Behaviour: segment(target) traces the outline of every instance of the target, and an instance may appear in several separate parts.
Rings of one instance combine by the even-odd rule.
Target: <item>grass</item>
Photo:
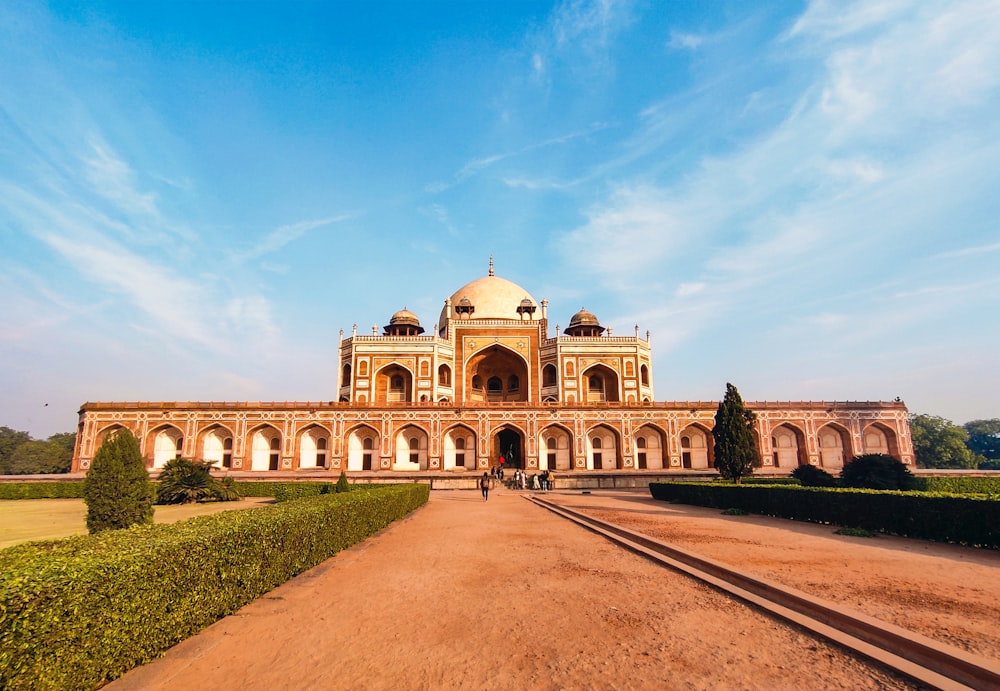
[[[59,539],[78,534],[86,534],[86,505],[82,499],[35,499],[0,501],[0,549],[27,541]],[[170,523],[201,515],[207,515],[224,511],[250,508],[273,502],[271,497],[254,497],[235,502],[216,502],[197,504],[154,506],[154,523]]]

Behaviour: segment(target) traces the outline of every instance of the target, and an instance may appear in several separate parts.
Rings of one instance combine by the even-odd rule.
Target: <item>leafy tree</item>
[[[897,459],[885,454],[865,454],[854,458],[843,467],[841,474],[841,480],[846,487],[864,488],[882,490],[907,490],[915,488],[915,479],[907,467]]]
[[[31,441],[31,437],[29,433],[22,431],[18,431],[5,426],[0,426],[0,474],[10,474],[9,464],[11,456],[18,446],[26,442]]]
[[[916,461],[919,466],[927,468],[975,468],[981,460],[965,445],[970,436],[965,429],[941,417],[920,414],[910,415],[910,427]]]
[[[153,512],[153,487],[150,482],[136,437],[130,431],[120,431],[104,441],[95,455],[84,482],[84,498],[87,505],[87,525],[89,532],[94,533],[105,530],[125,528],[135,524],[148,524],[152,522]]]
[[[63,449],[71,460],[74,451],[76,438],[76,433],[70,432],[66,433],[59,433],[51,435],[46,441],[56,445]]]
[[[976,420],[965,423],[964,428],[968,434],[967,446],[972,452],[992,460],[1000,460],[1000,418]]]
[[[67,452],[64,447],[49,441],[32,440],[23,443],[15,449],[8,462],[8,473],[15,474],[62,473],[69,472],[71,460],[71,452]]]
[[[754,466],[759,464],[759,456],[752,432],[757,416],[746,408],[735,386],[728,382],[726,393],[717,410],[713,431],[715,458],[714,465],[724,479],[740,484],[743,477],[752,474]]]
[[[803,486],[814,487],[831,487],[837,485],[837,479],[821,468],[811,465],[801,465],[792,471],[791,475],[800,481]]]

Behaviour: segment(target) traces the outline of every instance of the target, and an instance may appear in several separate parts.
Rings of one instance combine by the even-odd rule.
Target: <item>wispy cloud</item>
[[[715,300],[714,321],[725,319],[737,303],[789,304],[793,285],[798,299],[838,285],[838,271],[875,271],[880,253],[896,257],[889,271],[904,272],[903,243],[916,226],[922,234],[944,232],[936,225],[960,209],[965,181],[996,179],[995,154],[1000,152],[994,118],[1000,74],[985,66],[1000,64],[1000,7],[991,2],[965,2],[932,11],[927,4],[908,2],[813,3],[785,36],[777,37],[772,47],[784,59],[815,65],[812,81],[804,82],[785,119],[739,143],[732,151],[705,157],[682,177],[663,183],[651,183],[648,171],[623,180],[608,197],[593,204],[585,223],[553,244],[567,247],[574,266],[585,267],[609,289],[629,293],[667,289],[672,296],[665,309],[691,298],[686,285],[712,285],[699,296]],[[650,159],[667,141],[659,132],[670,109],[647,112],[635,140]],[[955,82],[941,76],[953,73],[955,64],[967,65],[971,75]],[[994,251],[996,244],[986,244],[948,254],[962,256]],[[953,135],[953,119],[983,123]],[[794,43],[808,36],[809,46]]]
[[[237,263],[241,263],[252,260],[277,251],[314,230],[359,217],[360,213],[347,213],[324,218],[302,221],[291,224],[279,226],[259,241],[252,247],[244,251],[234,253],[233,258]]]
[[[491,155],[471,160],[464,164],[454,176],[451,181],[430,183],[424,187],[426,191],[432,193],[442,192],[457,185],[502,161],[515,158],[531,152],[555,146],[567,144],[613,126],[611,123],[597,122],[584,129],[553,137],[526,145],[514,151]]]

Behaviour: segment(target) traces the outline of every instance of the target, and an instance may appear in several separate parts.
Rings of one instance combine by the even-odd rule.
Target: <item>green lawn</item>
[[[29,541],[58,539],[77,534],[86,534],[86,505],[82,499],[0,500],[0,549],[16,544]],[[274,502],[271,497],[254,497],[235,502],[218,502],[198,504],[154,506],[154,523],[169,523],[197,516],[206,515],[223,511],[250,508]]]

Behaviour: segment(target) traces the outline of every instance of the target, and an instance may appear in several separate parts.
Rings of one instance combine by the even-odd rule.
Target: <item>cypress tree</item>
[[[752,432],[757,416],[745,407],[741,397],[735,386],[728,382],[726,394],[717,411],[713,431],[715,460],[714,465],[723,477],[740,485],[742,477],[752,474],[754,466],[759,465],[759,456]]]
[[[88,508],[86,521],[89,532],[94,533],[105,530],[126,528],[134,524],[151,524],[153,515],[153,487],[150,482],[136,437],[130,431],[121,431],[104,441],[95,456],[85,479],[84,498]]]

